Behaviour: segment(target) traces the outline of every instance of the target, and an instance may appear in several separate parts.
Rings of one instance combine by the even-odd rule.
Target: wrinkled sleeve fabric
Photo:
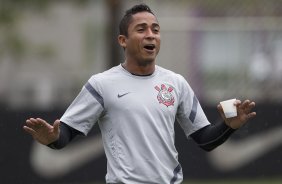
[[[226,141],[235,131],[235,129],[233,129],[225,124],[224,122],[219,122],[221,123],[218,123],[206,126],[197,131],[192,134],[191,135],[192,139],[198,144],[198,146],[207,151],[210,151],[214,149]]]
[[[61,118],[60,121],[77,130],[85,135],[87,135],[91,129],[96,123],[103,113],[104,109],[103,97],[102,96],[101,91],[99,87],[99,83],[93,75],[84,86],[78,95],[71,104]]]
[[[48,145],[47,146],[53,149],[60,149],[64,148],[67,144],[77,136],[80,135],[82,135],[82,132],[80,132],[73,128],[69,126],[62,122],[60,124],[60,132],[59,139],[53,142]]]
[[[188,138],[191,134],[200,129],[210,124],[194,92],[186,80],[181,76],[179,76],[179,90],[180,88],[179,97],[179,101],[180,99],[179,106],[177,112],[176,119],[179,124],[184,131],[187,137]]]

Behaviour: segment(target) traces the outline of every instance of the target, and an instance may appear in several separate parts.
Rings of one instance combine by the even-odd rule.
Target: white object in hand
[[[238,116],[237,115],[237,108],[234,104],[234,102],[237,100],[235,99],[232,99],[228,100],[220,102],[220,103],[222,107],[226,118],[230,118]]]

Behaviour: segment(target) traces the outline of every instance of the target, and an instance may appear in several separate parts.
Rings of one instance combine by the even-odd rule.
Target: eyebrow
[[[135,27],[135,28],[138,27],[145,27],[149,24],[145,23],[139,23],[141,24],[137,24]],[[152,26],[155,27],[160,27],[158,23],[153,23]]]

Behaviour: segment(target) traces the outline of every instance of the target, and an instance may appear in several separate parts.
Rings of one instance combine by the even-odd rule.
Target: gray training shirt
[[[101,130],[104,147],[107,159],[107,168],[106,183],[121,183],[139,184],[143,183],[176,184],[181,183],[183,179],[182,169],[178,161],[178,153],[174,144],[175,139],[174,125],[175,119],[179,122],[187,137],[194,132],[205,126],[210,124],[205,115],[193,91],[185,79],[180,75],[156,65],[155,72],[149,76],[139,76],[133,75],[127,71],[120,65],[104,72],[92,76],[84,86],[79,94],[66,111],[60,120],[63,122],[87,135],[95,123],[98,122]]]

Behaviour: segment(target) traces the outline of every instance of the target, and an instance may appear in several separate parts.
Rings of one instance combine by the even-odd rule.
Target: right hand
[[[26,122],[25,126],[23,126],[23,129],[32,136],[35,140],[44,145],[47,145],[59,139],[60,130],[59,128],[60,122],[61,121],[57,120],[53,123],[53,126],[48,123],[44,120],[39,118],[29,118],[31,119],[27,119]]]

